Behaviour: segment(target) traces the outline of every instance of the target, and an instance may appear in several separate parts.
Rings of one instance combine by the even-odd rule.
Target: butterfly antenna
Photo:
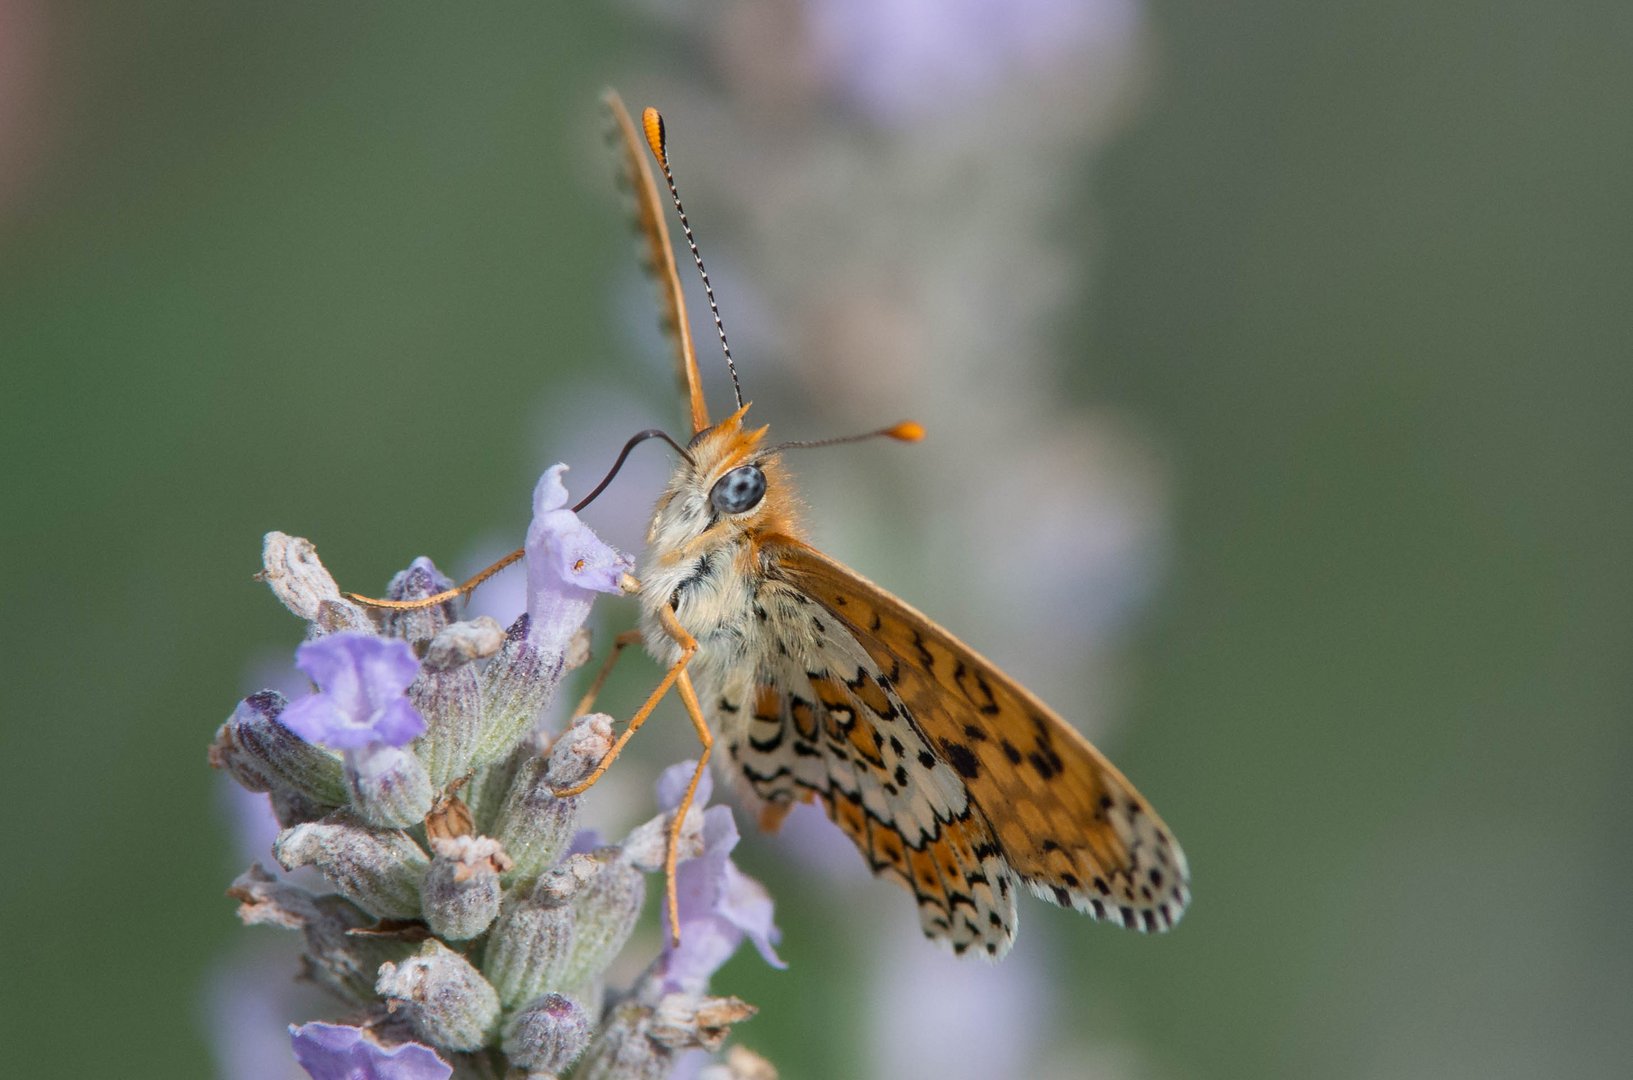
[[[649,107],[643,111],[643,127],[646,138],[663,174],[679,218],[688,245],[703,282],[709,305],[730,373],[738,408],[743,407],[743,399],[734,363],[714,292],[681,201],[676,183],[667,158],[665,122],[656,109]]]
[[[892,426],[874,431],[854,435],[830,438],[819,440],[784,442],[767,448],[772,451],[785,449],[822,447],[857,442],[879,437],[885,437],[905,442],[917,442],[925,437],[925,429],[917,421],[905,420]]]

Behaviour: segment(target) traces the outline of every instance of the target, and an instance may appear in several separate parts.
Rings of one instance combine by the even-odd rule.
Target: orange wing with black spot
[[[1189,876],[1185,857],[1166,825],[1126,778],[1076,730],[986,659],[908,605],[801,541],[779,537],[767,560],[775,576],[821,605],[853,636],[879,670],[910,721],[941,762],[951,766],[986,819],[1010,868],[1040,897],[1143,932],[1165,930],[1177,923],[1189,900]]]

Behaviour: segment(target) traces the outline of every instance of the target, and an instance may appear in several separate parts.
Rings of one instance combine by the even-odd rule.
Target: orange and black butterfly
[[[1001,957],[1014,941],[1019,884],[1046,900],[1140,931],[1163,931],[1177,923],[1188,902],[1187,861],[1168,828],[1127,779],[1073,728],[1010,677],[925,616],[804,541],[791,480],[764,429],[745,426],[746,404],[718,423],[709,421],[659,192],[645,152],[649,148],[662,171],[695,259],[697,253],[669,168],[662,119],[648,108],[639,132],[616,95],[609,96],[644,241],[661,287],[694,432],[652,518],[638,579],[626,583],[642,604],[642,639],[669,672],[585,787],[603,770],[669,687],[676,686],[705,746],[700,774],[717,732],[739,787],[760,804],[762,824],[774,828],[796,802],[817,801],[855,843],[875,873],[895,880],[915,895],[923,931],[955,949]],[[923,432],[906,422],[878,433],[912,441]]]

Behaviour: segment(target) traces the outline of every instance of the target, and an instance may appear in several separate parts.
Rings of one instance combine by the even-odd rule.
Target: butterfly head
[[[716,546],[731,545],[767,532],[789,532],[794,528],[795,504],[790,481],[776,447],[764,444],[768,427],[748,428],[744,423],[747,404],[719,423],[698,432],[687,446],[688,460],[680,461],[656,509],[647,539],[654,549],[670,551],[680,558],[693,558]]]

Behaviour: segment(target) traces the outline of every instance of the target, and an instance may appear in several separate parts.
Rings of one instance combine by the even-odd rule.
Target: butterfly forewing
[[[934,757],[956,776],[991,831],[1008,866],[1040,897],[1146,932],[1167,929],[1178,920],[1188,901],[1188,873],[1184,855],[1163,822],[1120,772],[1077,732],[999,669],[909,606],[804,543],[789,538],[765,554],[780,579],[815,601],[862,650],[882,675],[892,704]]]

